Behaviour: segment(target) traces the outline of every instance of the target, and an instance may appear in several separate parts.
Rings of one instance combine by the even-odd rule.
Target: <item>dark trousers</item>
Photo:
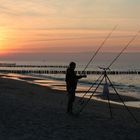
[[[73,103],[75,99],[75,91],[72,93],[68,93],[68,100],[67,109],[67,113],[72,113],[73,107]]]

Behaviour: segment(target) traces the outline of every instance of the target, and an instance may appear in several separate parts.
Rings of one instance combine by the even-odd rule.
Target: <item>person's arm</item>
[[[88,76],[84,75],[76,75],[77,80],[78,79],[85,78]]]

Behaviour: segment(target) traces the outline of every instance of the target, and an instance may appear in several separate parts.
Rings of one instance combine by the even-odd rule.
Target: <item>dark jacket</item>
[[[77,86],[77,83],[78,79],[82,78],[82,76],[77,76],[74,70],[75,69],[68,68],[66,73],[66,77],[67,91],[68,91],[72,89],[73,90],[75,90]]]

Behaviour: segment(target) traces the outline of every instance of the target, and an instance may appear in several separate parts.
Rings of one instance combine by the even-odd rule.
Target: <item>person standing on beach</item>
[[[76,72],[74,71],[76,67],[76,63],[74,62],[70,62],[69,66],[66,73],[66,80],[65,78],[66,82],[66,87],[68,94],[68,100],[67,109],[67,113],[72,114],[73,104],[73,103],[75,99],[75,92],[77,85],[78,79],[80,79],[84,77],[86,77],[86,75],[78,75],[80,76],[76,75]]]

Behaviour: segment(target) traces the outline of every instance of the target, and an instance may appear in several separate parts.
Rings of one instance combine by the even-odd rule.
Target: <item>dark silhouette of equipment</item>
[[[113,88],[111,89],[113,89],[115,94],[119,97],[120,100],[123,104],[125,108],[129,113],[133,119],[137,122],[137,120],[133,114],[125,104],[123,100],[117,91],[115,87],[109,78],[107,74],[107,70],[108,70],[110,69],[106,68],[98,67],[103,70],[103,73],[100,78],[101,78],[100,82],[98,83],[95,89],[90,96],[85,104],[83,104],[85,102],[82,102],[82,105],[83,105],[80,109],[78,113],[77,111],[77,115],[81,113],[85,107],[89,102],[90,100],[96,92],[99,87],[102,83],[104,80],[103,95],[104,96],[106,96],[108,101],[108,105],[110,113],[110,117],[113,118],[112,110],[110,102],[110,98],[109,93],[110,95],[109,90],[109,86]]]
[[[109,96],[109,88],[108,90],[109,83],[110,85],[113,89],[123,104],[124,106],[135,121],[137,122],[137,120],[130,110],[129,109],[125,104],[121,97],[117,91],[115,87],[112,83],[107,74],[107,70],[111,69],[110,68],[121,55],[129,46],[136,38],[140,32],[139,30],[134,36],[133,35],[130,41],[129,39],[129,41],[123,48],[120,52],[113,60],[108,67],[104,68],[100,67],[99,68],[103,70],[103,72],[99,77],[90,87],[84,94],[80,100],[79,101],[82,106],[81,107],[77,113],[78,116],[83,110],[89,102],[90,100],[96,92],[99,87],[103,81],[103,80],[105,81],[104,86],[104,88],[103,93],[106,94],[108,101],[110,113],[111,119],[112,117],[112,113],[110,101]],[[93,88],[94,85],[98,85],[95,88],[95,89],[86,101],[87,102],[84,102],[84,98],[89,91]],[[92,57],[90,61],[88,63],[85,68],[87,68],[87,67],[91,61],[92,61],[94,57]]]

